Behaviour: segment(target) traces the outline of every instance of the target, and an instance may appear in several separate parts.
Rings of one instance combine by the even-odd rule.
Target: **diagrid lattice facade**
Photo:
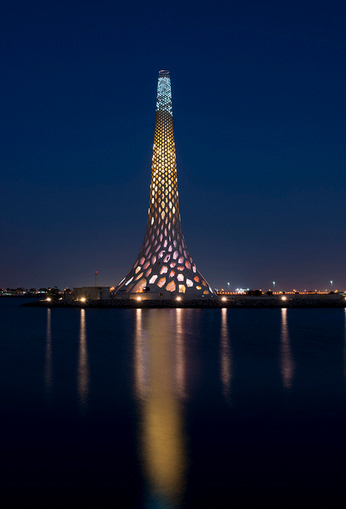
[[[115,290],[118,296],[146,292],[155,298],[155,294],[160,296],[179,295],[192,298],[201,297],[209,297],[213,295],[212,289],[197,269],[195,264],[187,249],[182,232],[179,208],[176,161],[173,122],[170,75],[168,71],[160,71],[158,79],[155,128],[152,163],[150,194],[146,234],[139,254],[133,266],[127,275],[118,285]]]

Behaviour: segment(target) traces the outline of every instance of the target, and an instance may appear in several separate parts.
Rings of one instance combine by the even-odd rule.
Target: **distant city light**
[[[84,298],[83,296],[80,300],[82,301],[80,302],[85,302],[86,300],[85,296]]]
[[[178,296],[176,299],[177,301],[181,301],[181,297]]]
[[[48,298],[45,300],[50,302],[51,300],[51,298],[50,297],[46,297]]]
[[[222,297],[222,301],[226,301],[228,299],[226,297]]]
[[[286,296],[282,296],[281,299],[281,300],[286,301],[287,299],[287,297]]]
[[[141,301],[143,299],[141,297],[137,297],[137,301]]]

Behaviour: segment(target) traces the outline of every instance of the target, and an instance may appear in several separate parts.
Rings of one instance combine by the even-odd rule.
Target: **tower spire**
[[[156,294],[168,297],[175,294],[192,298],[213,296],[212,290],[197,268],[187,249],[182,232],[179,205],[175,145],[174,140],[171,83],[169,71],[161,70],[158,77],[155,126],[152,163],[150,193],[146,233],[140,252],[133,266],[125,277],[118,285],[115,290],[116,294],[122,296],[145,292],[150,293],[154,299]]]

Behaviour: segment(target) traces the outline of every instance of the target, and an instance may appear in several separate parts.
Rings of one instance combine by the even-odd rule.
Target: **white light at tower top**
[[[169,76],[160,76],[158,79],[156,108],[156,111],[163,111],[161,112],[167,111],[171,115],[173,115],[172,109],[171,88],[171,84]]]

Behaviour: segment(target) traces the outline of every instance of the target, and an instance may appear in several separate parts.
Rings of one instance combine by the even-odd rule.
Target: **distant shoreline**
[[[2,294],[1,296],[0,294],[0,298],[30,298],[38,300],[37,299],[37,295],[29,294],[14,294],[6,295]]]
[[[52,308],[76,308],[87,309],[91,308],[106,309],[166,308],[193,308],[197,309],[240,308],[254,308],[258,309],[283,308],[346,308],[346,300],[344,296],[337,295],[329,296],[312,295],[314,296],[287,296],[286,300],[282,300],[282,296],[274,296],[270,297],[264,296],[255,297],[241,296],[229,297],[226,301],[222,301],[219,296],[211,299],[185,300],[178,301],[174,300],[143,300],[139,302],[134,299],[119,299],[97,300],[90,300],[86,302],[74,301],[54,301],[38,300],[21,305],[27,307]]]

